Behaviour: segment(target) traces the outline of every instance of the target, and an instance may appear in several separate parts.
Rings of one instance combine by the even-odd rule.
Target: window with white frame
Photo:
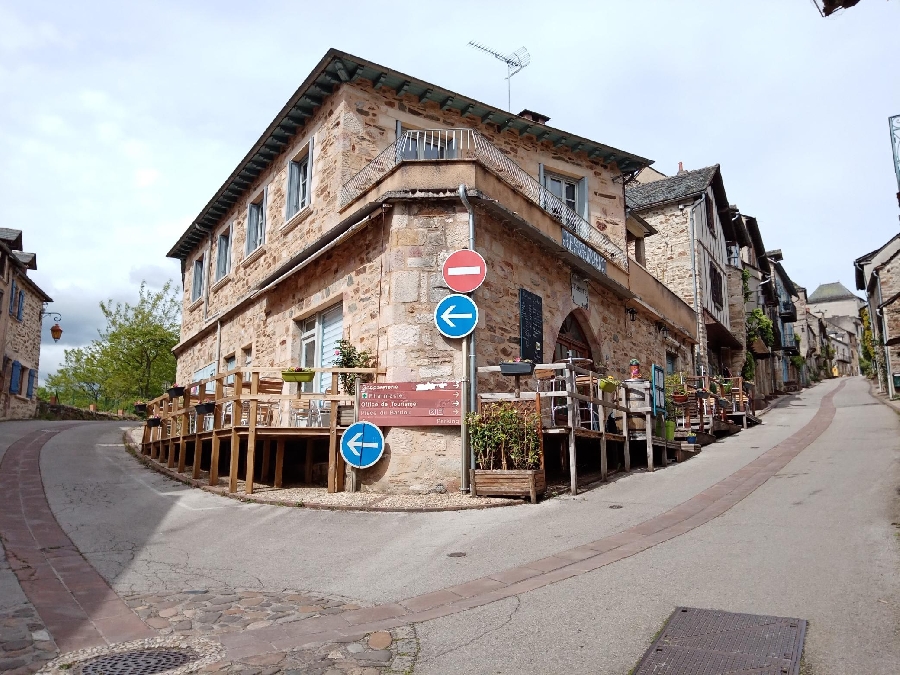
[[[231,354],[226,356],[224,360],[224,370],[226,373],[234,370],[237,366],[237,360],[235,354]],[[230,375],[225,378],[224,383],[227,385],[234,384],[234,375]]]
[[[266,193],[265,189],[256,200],[250,204],[248,209],[246,251],[248,255],[259,248],[264,244],[265,240],[266,218],[265,214],[266,208]]]
[[[558,198],[560,203],[586,220],[588,219],[587,195],[587,177],[577,178],[556,173],[545,170],[544,164],[539,164],[539,182],[548,192]],[[559,205],[557,201],[549,199],[542,199],[542,206],[553,213]],[[565,214],[554,214],[562,218]]]
[[[293,159],[288,163],[288,179],[286,220],[290,219],[309,205],[311,201],[313,142],[311,137],[308,145]]]
[[[201,297],[203,292],[204,272],[204,255],[194,261],[191,294],[191,302],[195,302]]]
[[[217,242],[216,261],[216,282],[225,277],[230,272],[231,262],[231,247],[232,225],[219,234]]]
[[[338,342],[343,336],[343,313],[341,304],[338,304],[304,320],[300,324],[301,331],[300,342],[300,365],[305,368],[331,368],[337,359],[336,351]],[[323,391],[331,386],[331,376],[325,372],[318,376],[318,390]],[[304,391],[314,391],[315,381],[303,385]]]

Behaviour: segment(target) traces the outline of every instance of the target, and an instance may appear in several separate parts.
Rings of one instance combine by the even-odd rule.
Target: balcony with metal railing
[[[607,260],[623,270],[628,271],[628,255],[607,236],[599,231],[561,199],[509,158],[478,131],[466,128],[408,130],[345,183],[341,189],[339,203],[341,208],[351,203],[373,187],[399,165],[405,162],[465,160],[477,162],[561,224],[565,233],[573,235],[602,255]]]

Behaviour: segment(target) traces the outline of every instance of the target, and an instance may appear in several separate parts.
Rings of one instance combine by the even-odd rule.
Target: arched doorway
[[[557,337],[553,361],[559,361],[567,358],[571,355],[578,358],[585,358],[593,360],[592,352],[584,330],[573,312],[569,314],[563,322]]]

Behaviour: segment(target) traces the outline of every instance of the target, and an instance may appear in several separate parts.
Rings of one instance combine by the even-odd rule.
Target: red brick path
[[[8,561],[28,599],[34,606],[62,653],[83,648],[155,636],[155,632],[147,626],[132,612],[81,554],[59,525],[51,511],[44,492],[39,465],[40,453],[45,443],[58,433],[75,425],[55,426],[52,431],[37,431],[23,437],[8,448],[0,465],[0,534]]]

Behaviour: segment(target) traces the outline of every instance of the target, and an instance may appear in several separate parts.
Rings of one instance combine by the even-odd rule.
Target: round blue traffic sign
[[[478,323],[478,309],[473,300],[467,296],[459,294],[451,294],[442,299],[436,307],[434,315],[435,324],[438,329],[446,338],[461,338],[470,334]]]
[[[358,422],[345,429],[341,439],[341,453],[345,461],[352,467],[362,469],[367,468],[377,463],[383,454],[385,442],[381,430],[375,425],[369,422]]]

